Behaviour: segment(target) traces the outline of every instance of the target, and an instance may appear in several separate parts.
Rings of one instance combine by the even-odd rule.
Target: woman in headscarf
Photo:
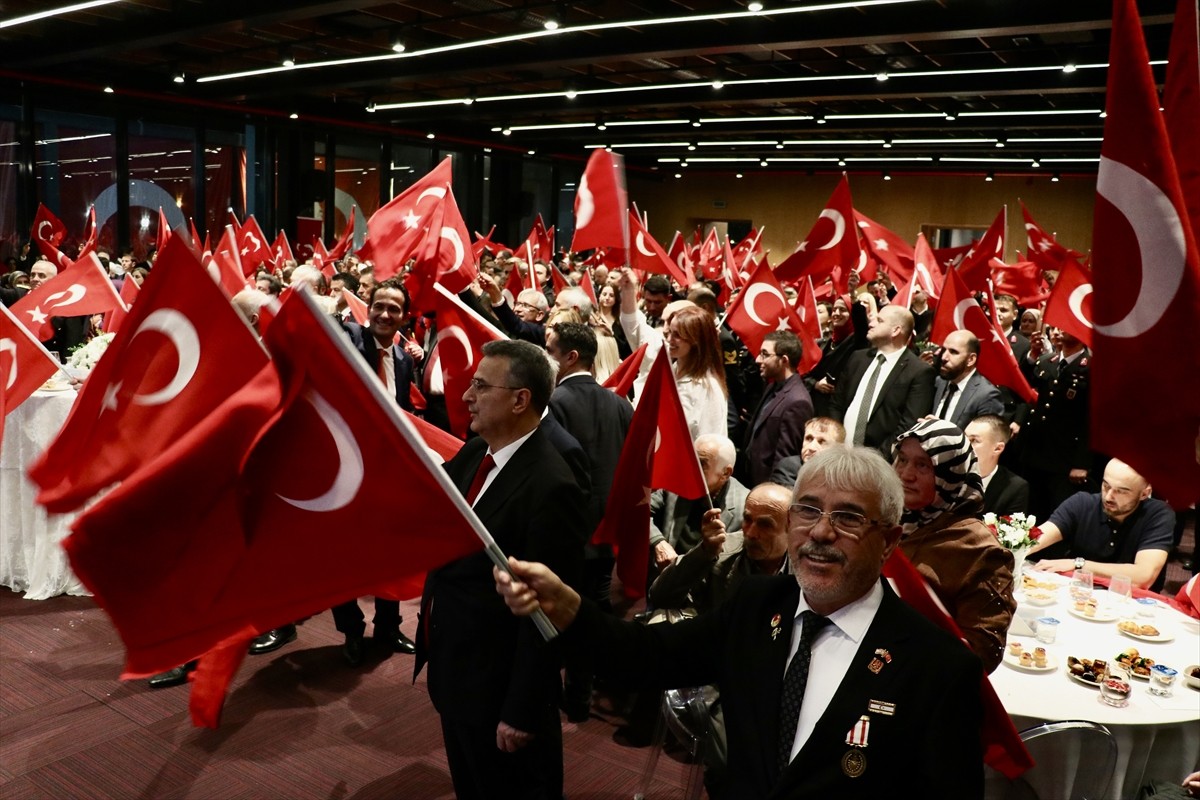
[[[838,379],[841,375],[850,357],[855,351],[869,346],[866,337],[868,314],[866,307],[853,301],[850,294],[838,296],[834,301],[830,314],[830,336],[822,343],[823,358],[805,378],[805,383],[810,392],[816,416],[829,416],[830,406]]]
[[[893,454],[893,466],[905,489],[905,510],[902,517],[903,534],[899,548],[927,580],[989,672],[995,669],[1003,658],[1007,631],[1016,606],[1013,596],[1013,556],[979,519],[983,509],[982,484],[971,445],[961,429],[942,419],[927,416],[897,438]]]

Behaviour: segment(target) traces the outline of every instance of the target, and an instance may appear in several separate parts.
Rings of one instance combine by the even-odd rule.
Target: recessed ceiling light
[[[893,179],[892,178],[889,172],[885,171],[884,171],[882,175],[884,181],[890,181]]]
[[[435,133],[431,132],[430,132],[426,134],[426,138],[429,139],[434,139],[435,137]]]
[[[765,160],[760,161],[760,166],[764,167],[768,166],[768,162],[764,159]]]
[[[294,112],[289,115],[289,118],[294,120],[299,118],[298,117],[298,113]]]
[[[565,91],[563,96],[569,99],[575,99],[577,96],[577,91],[573,88]]]
[[[1075,72],[1077,69],[1076,65],[1072,63],[1067,63],[1069,64],[1064,65],[1062,69],[1063,72],[1069,74]]]
[[[752,12],[760,12],[764,9],[763,3],[759,2],[751,2],[747,4],[747,9]],[[740,175],[737,177],[741,177]]]
[[[682,178],[682,173],[675,173],[674,176],[677,180],[678,179]]]
[[[103,92],[111,94],[114,93],[114,89],[110,86],[106,86],[103,88]]]
[[[537,153],[535,149],[531,149],[527,151],[528,156],[533,156]]]
[[[724,84],[723,80],[720,78],[714,78],[711,84],[713,89],[719,89],[723,88]]]
[[[401,41],[397,40],[392,44],[391,49],[396,53],[401,53],[405,52],[406,48],[405,44]]]
[[[875,80],[882,82],[887,81],[889,77],[888,73],[885,71],[881,71],[875,74]]]
[[[985,181],[988,182],[992,182],[994,179],[994,173],[990,172],[986,174]]]
[[[738,179],[742,179],[744,177],[743,174],[744,173],[737,173],[735,177]]]
[[[185,74],[181,72],[176,74],[173,78],[173,82],[178,84],[182,84],[186,81]]]
[[[1060,177],[1058,173],[1054,173],[1052,176],[1051,181],[1054,182],[1058,182],[1060,181]]]

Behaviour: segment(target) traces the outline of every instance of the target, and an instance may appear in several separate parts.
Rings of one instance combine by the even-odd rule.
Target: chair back
[[[1059,721],[1045,723],[1021,732],[1020,736],[1036,764],[1016,780],[1010,781],[989,769],[986,796],[990,800],[1099,800],[1105,797],[1115,769],[1117,757],[1117,743],[1109,730],[1102,725],[1086,721]]]

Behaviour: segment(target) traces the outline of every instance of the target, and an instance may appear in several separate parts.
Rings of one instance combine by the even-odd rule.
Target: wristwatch
[[[1085,567],[1085,559],[1082,557],[1076,557],[1074,561],[1074,570],[1083,570]]]

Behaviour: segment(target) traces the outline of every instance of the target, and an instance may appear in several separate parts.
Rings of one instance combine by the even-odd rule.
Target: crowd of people
[[[1038,402],[1029,403],[979,373],[980,341],[966,329],[929,342],[934,301],[914,289],[910,306],[899,305],[887,276],[818,303],[821,356],[814,369],[799,373],[805,346],[795,333],[781,328],[751,353],[722,321],[721,287],[705,281],[689,286],[562,257],[561,264],[525,262],[504,250],[483,254],[478,276],[459,299],[511,339],[487,345],[465,397],[473,435],[445,468],[512,562],[512,574],[496,571],[481,553],[429,574],[415,642],[401,633],[398,603],[376,598],[373,641],[426,665],[458,797],[561,797],[563,780],[559,708],[576,722],[588,719],[595,673],[640,688],[711,685],[710,796],[765,797],[785,786],[796,797],[873,794],[907,785],[925,796],[978,797],[982,786],[979,674],[998,667],[1014,608],[1013,556],[981,521],[984,512],[1033,514],[1043,523],[1034,556],[1042,569],[1128,575],[1136,587],[1159,590],[1180,531],[1173,513],[1129,465],[1090,450],[1088,439],[1088,347],[1066,332],[1042,328],[1040,308],[1021,309],[1013,296],[996,295],[994,314]],[[306,284],[400,406],[449,431],[443,379],[435,358],[437,319],[412,314],[403,276],[377,281],[370,265],[346,256],[329,276],[309,263],[264,269],[233,301],[251,323],[287,288]],[[613,549],[588,541],[603,513],[642,383],[665,347],[708,494],[692,499],[657,490],[649,496],[648,569],[648,616],[679,624],[626,624],[612,617]],[[880,576],[884,561],[896,548],[908,557],[962,631],[965,647],[900,602]],[[367,621],[355,599],[332,610],[348,666],[362,664]],[[64,355],[97,331],[100,320],[62,318],[49,348]],[[644,344],[646,353],[629,397],[600,386],[624,359]],[[8,305],[58,271],[47,261],[35,261],[26,280],[5,280],[3,300]],[[565,635],[551,644],[508,613],[504,603],[522,615],[540,607]],[[266,632],[251,644],[250,653],[270,653],[297,638],[292,625]],[[143,279],[154,266],[123,258],[109,265],[114,282]],[[905,662],[919,652],[946,665],[937,679]],[[191,663],[151,680],[156,687],[184,682]],[[346,292],[367,304],[367,324],[354,322]],[[870,740],[847,744],[862,717],[872,722]],[[874,673],[893,678],[886,691],[870,687]],[[514,269],[527,289],[509,293]]]

